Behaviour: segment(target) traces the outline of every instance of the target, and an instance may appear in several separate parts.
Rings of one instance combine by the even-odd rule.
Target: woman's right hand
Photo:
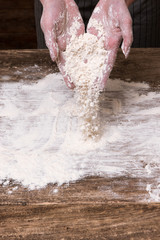
[[[84,33],[85,29],[83,21],[78,8],[74,0],[41,0],[43,7],[43,11],[41,19],[41,27],[44,33],[46,44],[49,50],[50,54],[52,60],[57,62],[57,64],[63,76],[64,80],[69,88],[73,88],[75,86],[70,82],[70,78],[66,73],[64,69],[65,61],[62,54],[66,49],[67,44],[72,36],[72,34],[78,36]],[[73,29],[73,26],[74,22],[78,22],[77,23]]]

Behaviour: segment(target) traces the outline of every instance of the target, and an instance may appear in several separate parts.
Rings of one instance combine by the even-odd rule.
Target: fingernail
[[[125,52],[124,41],[121,46],[122,51],[125,56]]]
[[[125,58],[127,58],[130,52],[130,47],[128,47],[125,52]]]
[[[121,48],[123,53],[126,59],[128,56],[130,51],[130,47],[125,46],[124,42],[123,41]]]
[[[49,49],[51,59],[53,60],[51,61],[55,61],[56,59],[55,55],[53,51],[54,50]]]

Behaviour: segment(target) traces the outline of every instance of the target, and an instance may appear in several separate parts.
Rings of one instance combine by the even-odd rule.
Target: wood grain
[[[8,33],[12,34],[17,33],[26,33],[30,34],[34,32],[35,30],[35,24],[34,13],[33,9],[3,9],[5,10],[0,10],[0,16],[1,20],[0,29],[0,33]]]
[[[27,1],[13,0],[15,1],[8,0],[2,1],[4,0],[0,0],[0,3],[1,9],[30,9],[32,8],[33,10],[34,4],[34,0],[25,0]]]
[[[0,33],[0,49],[22,49],[26,48],[26,46],[30,49],[38,47],[37,46],[37,38],[35,33],[13,33]]]
[[[2,239],[46,239],[56,239],[54,240],[63,239],[97,239],[95,240],[104,239],[114,239],[118,240],[133,239],[139,240],[140,239],[151,239],[158,240],[160,236],[160,230],[159,232],[160,222],[159,224],[160,207],[155,204],[146,205],[142,204],[124,203],[117,203],[107,202],[99,203],[91,202],[85,203],[81,202],[75,202],[54,204],[23,206],[16,207],[12,206],[5,206],[1,207],[1,214],[3,221],[1,225],[1,231],[0,236],[3,236]]]
[[[142,179],[126,177],[112,178],[105,178],[92,176],[67,185],[65,184],[60,187],[51,183],[44,188],[39,190],[29,190],[16,181],[10,180],[9,186],[5,186],[5,179],[0,185],[0,239],[7,240],[27,239],[37,240],[42,239],[67,240],[71,239],[94,240],[108,239],[109,240],[137,240],[141,239],[148,240],[160,240],[160,203],[152,203],[147,201],[147,192],[145,186],[145,178]],[[18,81],[25,78],[26,73],[29,77],[27,81],[39,79],[50,73],[59,71],[56,64],[51,61],[47,50],[16,50],[12,51],[0,51],[0,80],[3,81],[3,76],[9,76],[9,81]],[[111,75],[112,78],[130,79],[139,82],[147,82],[153,90],[160,91],[160,64],[159,59],[160,53],[160,49],[132,49],[129,59],[126,61],[120,51],[114,68]],[[41,71],[36,71],[35,64]],[[58,192],[53,191],[58,188]]]
[[[158,240],[160,235],[160,204],[150,203],[139,203],[135,201],[127,199],[127,194],[130,199],[134,191],[135,195],[141,192],[135,186],[138,179],[125,179],[121,178],[113,179],[107,179],[96,177],[90,177],[69,185],[59,187],[59,192],[55,194],[53,191],[57,186],[50,184],[44,189],[40,190],[29,191],[21,186],[11,181],[10,184],[10,189],[14,186],[18,186],[18,189],[11,195],[7,194],[8,187],[1,187],[0,220],[0,239],[36,239],[76,239],[112,239],[116,240],[133,239],[151,239]],[[123,199],[116,199],[114,194],[112,197],[107,190],[112,187],[113,190],[122,191],[127,193]],[[121,186],[125,186],[122,190]]]
[[[13,1],[9,0],[4,1],[0,0],[0,7],[1,5],[0,14],[1,23],[0,26],[0,49],[16,49],[35,48],[37,47],[36,32],[35,26],[34,7],[34,2],[33,0],[29,0],[23,1],[17,0]]]

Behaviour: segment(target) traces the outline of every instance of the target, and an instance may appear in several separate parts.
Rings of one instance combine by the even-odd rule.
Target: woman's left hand
[[[122,48],[122,50],[126,58],[128,57],[130,51],[130,47],[132,43],[133,39],[132,32],[132,20],[125,0],[100,0],[96,7],[95,8],[89,21],[87,28],[87,32],[88,32],[95,35],[99,38],[103,37],[102,36],[99,30],[96,26],[96,24],[100,25],[103,27],[105,39],[104,44],[105,49],[108,51],[109,55],[108,54],[108,59],[106,61],[106,66],[107,68],[103,75],[103,78],[101,84],[101,88],[104,88],[107,80],[108,79],[114,64],[116,57],[118,48],[120,44],[122,39],[123,39]]]

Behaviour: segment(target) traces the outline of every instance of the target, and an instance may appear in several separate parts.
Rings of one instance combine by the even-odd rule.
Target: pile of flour
[[[66,51],[64,55],[66,63],[65,64],[65,69],[66,73],[70,76],[71,81],[75,86],[75,100],[77,104],[79,119],[79,126],[81,131],[82,131],[85,138],[89,137],[94,138],[98,135],[99,132],[100,122],[98,118],[99,106],[99,98],[102,78],[104,73],[106,69],[106,64],[108,56],[108,52],[104,48],[104,38],[99,39],[95,36],[89,33],[84,34],[79,36],[80,37],[73,36],[70,42],[67,46]]]

